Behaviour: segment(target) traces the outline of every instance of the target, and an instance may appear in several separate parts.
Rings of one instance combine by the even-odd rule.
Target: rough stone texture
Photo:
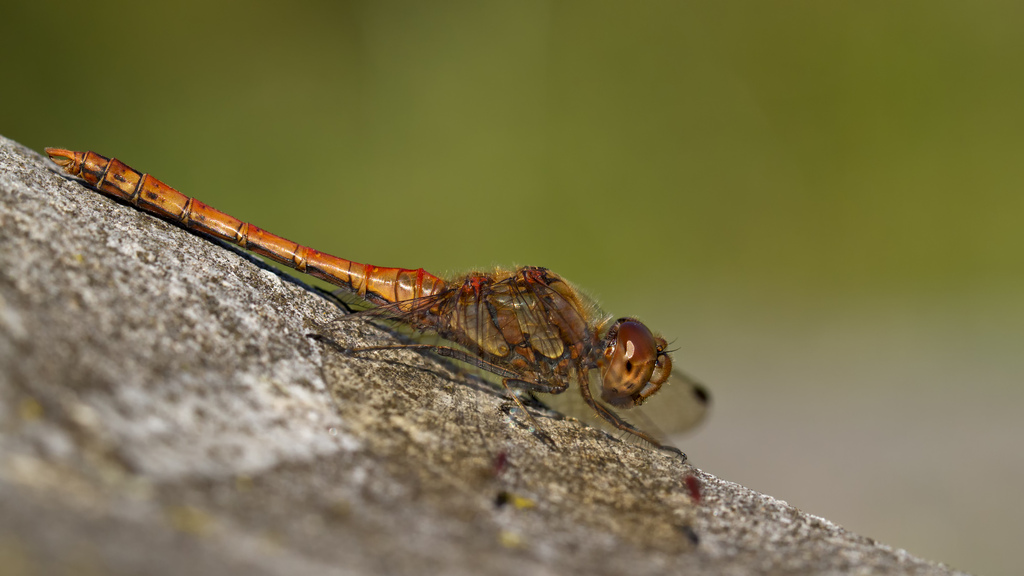
[[[555,442],[550,447],[507,416],[508,400],[483,382],[427,355],[402,350],[345,356],[305,336],[309,331],[328,335],[345,344],[394,343],[391,333],[361,320],[339,321],[341,310],[323,297],[238,253],[64,179],[39,155],[0,137],[0,573],[213,574],[523,574],[586,573],[787,574],[951,574],[950,570],[859,536],[772,498],[716,478],[659,452],[624,442],[540,409],[536,416]],[[703,484],[703,497],[696,503],[683,481],[692,474]]]

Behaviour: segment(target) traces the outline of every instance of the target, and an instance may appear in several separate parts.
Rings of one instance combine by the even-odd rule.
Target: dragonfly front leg
[[[687,459],[687,455],[677,448],[663,444],[652,436],[628,423],[608,408],[594,399],[589,388],[583,381],[579,388],[584,401],[604,420],[616,428],[623,431],[636,435],[656,447],[667,452],[674,454],[680,457],[684,463]]]

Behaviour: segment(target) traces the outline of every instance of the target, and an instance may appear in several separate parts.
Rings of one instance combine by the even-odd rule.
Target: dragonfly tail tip
[[[76,157],[77,153],[69,150],[58,148],[53,148],[47,147],[44,150],[54,163],[63,168],[67,168],[74,165],[76,161]]]

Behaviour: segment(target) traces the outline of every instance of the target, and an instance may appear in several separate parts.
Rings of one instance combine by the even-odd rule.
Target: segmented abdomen
[[[170,187],[148,174],[142,174],[116,159],[110,159],[95,153],[46,148],[46,152],[66,173],[80,178],[99,191],[132,204],[144,210],[181,223],[187,227],[236,244],[278,262],[350,290],[366,299],[399,302],[439,293],[445,289],[445,281],[420,269],[386,268],[363,264],[326,254],[265,231],[213,208]]]

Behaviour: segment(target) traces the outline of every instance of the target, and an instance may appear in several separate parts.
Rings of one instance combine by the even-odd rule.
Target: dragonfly
[[[445,280],[421,269],[386,267],[364,264],[327,254],[278,236],[220,211],[116,160],[93,153],[46,147],[46,154],[68,175],[82,180],[91,188],[191,230],[232,243],[257,254],[333,284],[371,306],[358,314],[403,325],[418,334],[434,333],[448,344],[411,344],[353,349],[416,348],[471,365],[497,376],[508,395],[529,418],[535,430],[539,428],[515,391],[560,395],[575,383],[586,406],[607,425],[685,459],[684,452],[665,443],[659,435],[636,427],[616,412],[656,403],[648,401],[660,391],[674,399],[660,407],[669,432],[693,428],[706,414],[710,399],[707,389],[676,369],[666,342],[637,318],[610,316],[563,277],[545,268],[532,266],[471,273]],[[600,400],[592,392],[591,385],[598,387]]]

